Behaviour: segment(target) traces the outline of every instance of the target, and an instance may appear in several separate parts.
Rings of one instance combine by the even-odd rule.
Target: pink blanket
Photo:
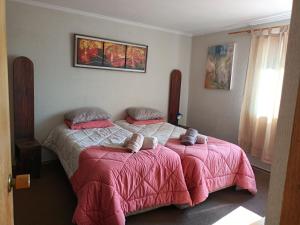
[[[204,201],[210,193],[227,187],[236,185],[244,189],[248,189],[253,194],[257,193],[255,177],[251,166],[243,150],[238,146],[225,141],[210,137],[209,136],[207,144],[198,144],[191,146],[185,146],[180,143],[179,139],[170,139],[165,146],[175,151],[180,155],[186,182],[192,200],[194,205]]]
[[[78,202],[72,221],[78,225],[125,225],[125,214],[149,208],[173,204],[186,204],[191,205],[191,200],[185,182],[181,164],[180,157],[173,151],[159,145],[155,150],[143,150],[134,154],[122,149],[103,147],[92,147],[87,149],[80,154],[79,167],[71,179],[72,186],[77,196]]]

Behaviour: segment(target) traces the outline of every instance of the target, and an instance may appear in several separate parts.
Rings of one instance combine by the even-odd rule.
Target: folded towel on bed
[[[142,147],[143,151],[145,149],[153,149],[157,148],[158,142],[158,141],[157,137],[144,137],[144,141]]]
[[[196,143],[198,132],[197,130],[192,128],[188,128],[186,132],[182,137],[181,139],[181,143],[185,145],[194,145]]]
[[[140,134],[136,133],[134,133],[131,138],[127,141],[126,148],[130,149],[132,153],[137,153],[142,147],[144,140],[144,136]]]
[[[200,134],[198,134],[196,140],[196,144],[206,144],[208,140],[208,137],[204,135]],[[181,134],[179,138],[181,141],[182,139],[185,134]]]
[[[204,135],[200,134],[197,135],[196,143],[199,144],[203,144],[207,143],[208,139],[208,137]]]

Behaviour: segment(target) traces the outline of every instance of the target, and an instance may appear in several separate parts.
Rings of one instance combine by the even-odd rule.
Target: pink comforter
[[[92,147],[87,149],[80,154],[79,167],[71,179],[72,186],[77,196],[78,202],[72,221],[78,225],[125,225],[125,214],[149,208],[173,204],[186,204],[191,205],[191,200],[185,182],[181,164],[180,157],[174,152],[160,145],[155,150],[144,150],[134,154],[122,149],[103,147]]]
[[[198,144],[191,146],[185,146],[180,143],[179,139],[170,139],[165,146],[175,151],[180,155],[186,182],[192,200],[194,205],[204,201],[208,197],[209,193],[231,186],[237,185],[238,187],[249,190],[253,194],[257,193],[255,177],[251,166],[243,150],[238,146],[225,141],[210,137],[208,137],[208,144]]]

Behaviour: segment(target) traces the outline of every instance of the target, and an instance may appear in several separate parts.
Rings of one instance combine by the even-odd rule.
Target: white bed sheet
[[[63,167],[69,178],[74,174],[78,167],[79,156],[82,151],[89,147],[93,146],[97,146],[122,147],[126,138],[131,136],[133,134],[128,130],[124,129],[117,125],[107,128],[98,128],[78,130],[72,130],[68,128],[65,124],[62,124],[52,130],[45,141],[44,140],[43,146],[55,152],[57,155]]]
[[[116,124],[123,128],[132,132],[133,133],[139,133],[143,135],[144,136],[150,136],[157,137],[160,144],[165,145],[170,138],[179,138],[180,135],[185,133],[186,129],[176,126],[166,122],[156,123],[157,124],[141,125],[136,125],[128,123],[126,120],[119,120],[114,122]]]

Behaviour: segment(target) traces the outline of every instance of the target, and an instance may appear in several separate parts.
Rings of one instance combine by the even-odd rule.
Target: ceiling
[[[180,33],[191,34],[191,35],[209,33],[236,28],[257,23],[277,21],[288,18],[292,7],[292,0],[201,0],[14,0],[31,4],[40,2],[40,6],[54,6],[69,9],[73,9],[83,11],[87,13],[99,14],[100,16],[111,17],[107,19],[118,19],[123,20],[128,23],[137,23],[140,25],[152,26],[157,28]]]

